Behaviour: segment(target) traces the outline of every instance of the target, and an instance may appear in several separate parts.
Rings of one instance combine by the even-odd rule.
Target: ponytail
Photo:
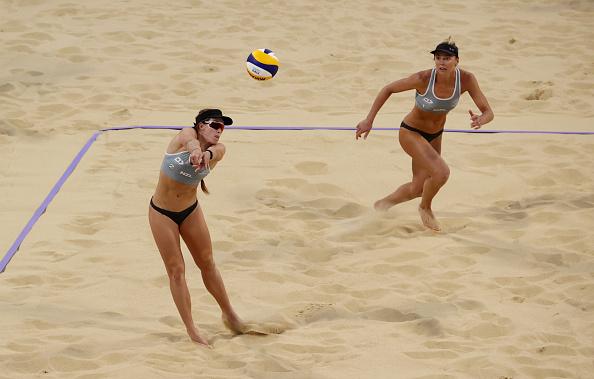
[[[210,194],[207,187],[206,186],[204,179],[202,179],[200,183],[201,188],[204,193],[208,195],[209,194]]]

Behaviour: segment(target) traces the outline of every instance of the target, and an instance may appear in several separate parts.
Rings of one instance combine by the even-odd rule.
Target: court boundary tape
[[[147,125],[140,125],[136,126],[130,126],[114,127],[101,129],[93,133],[86,143],[76,155],[57,182],[53,186],[49,193],[34,213],[0,262],[0,273],[3,273],[11,260],[17,252],[26,237],[40,217],[46,212],[47,208],[92,145],[103,132],[139,129],[153,129],[180,130],[190,126],[169,126]],[[454,133],[485,134],[507,133],[512,134],[549,134],[572,135],[594,135],[594,132],[568,131],[495,130],[487,130],[446,129],[443,131]],[[289,131],[320,130],[355,131],[354,127],[335,127],[313,126],[308,127],[290,126],[229,126],[226,130],[284,130]],[[400,128],[377,127],[373,130],[399,130]]]

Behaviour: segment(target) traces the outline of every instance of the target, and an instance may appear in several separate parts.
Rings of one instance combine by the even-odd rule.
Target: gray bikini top
[[[210,168],[206,167],[196,171],[194,167],[189,163],[190,152],[186,151],[171,154],[166,152],[160,169],[169,177],[178,182],[189,185],[196,186],[210,173]]]
[[[431,74],[430,81],[424,94],[420,94],[416,91],[415,102],[417,107],[424,111],[433,112],[447,112],[453,109],[459,101],[461,89],[460,80],[460,70],[456,67],[455,87],[452,95],[448,98],[443,99],[436,96],[434,92],[436,69],[433,67]]]

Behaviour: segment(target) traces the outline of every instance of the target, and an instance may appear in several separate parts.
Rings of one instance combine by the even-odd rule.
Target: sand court
[[[191,369],[207,377],[332,377],[364,375],[360,367],[374,361],[364,372],[387,378],[392,367],[408,367],[414,375],[451,375],[457,377],[493,377],[507,375],[578,377],[589,371],[591,356],[592,269],[594,265],[590,243],[594,198],[587,190],[593,181],[577,168],[588,164],[594,141],[583,136],[445,134],[453,177],[434,207],[445,229],[439,234],[422,227],[412,201],[378,215],[370,204],[389,187],[408,178],[408,157],[395,151],[394,131],[376,131],[373,150],[354,143],[348,131],[225,131],[228,155],[207,180],[213,195],[200,198],[213,237],[215,256],[235,306],[245,318],[281,327],[282,335],[232,337],[219,320],[219,309],[203,287],[197,269],[188,264],[187,276],[193,299],[196,322],[212,342],[214,350],[199,349],[188,340],[168,292],[168,281],[146,223],[148,197],[157,177],[163,145],[175,131],[133,130],[107,133],[99,137],[21,248],[8,270],[3,274],[5,310],[3,355],[11,377],[41,374],[108,377],[131,375],[182,377]],[[385,162],[386,176],[369,169],[369,161]],[[542,163],[547,155],[555,155],[555,165]],[[260,148],[274,143],[276,150]]]
[[[593,136],[512,132],[594,132],[593,3],[588,0],[553,0],[530,2],[516,0],[438,1],[427,4],[400,1],[286,2],[187,1],[166,3],[149,0],[98,3],[62,1],[0,0],[0,226],[1,255],[8,248],[81,147],[99,129],[135,125],[189,125],[198,109],[216,106],[242,126],[355,127],[368,111],[374,96],[388,82],[434,66],[429,50],[451,35],[460,48],[460,68],[474,72],[495,113],[495,120],[483,128],[510,132],[497,134],[444,133],[443,156],[452,171],[448,182],[435,199],[434,210],[444,230],[435,234],[421,226],[415,200],[378,214],[372,203],[410,178],[410,161],[397,143],[398,131],[373,130],[366,142],[355,140],[353,131],[309,130],[281,131],[225,130],[222,138],[228,153],[207,180],[212,195],[199,198],[211,232],[215,257],[233,304],[242,317],[277,329],[282,334],[233,336],[221,323],[219,310],[184,249],[195,322],[214,347],[204,350],[189,340],[170,295],[167,276],[148,227],[147,212],[165,147],[175,131],[135,130],[102,133],[33,228],[0,278],[0,378],[286,378],[339,379],[372,378],[455,379],[590,378],[594,368],[594,259]],[[256,48],[270,48],[280,59],[280,70],[272,81],[256,82],[245,73],[245,58]],[[376,119],[375,127],[396,128],[414,104],[413,92],[392,95]],[[445,129],[469,129],[468,109],[477,110],[465,94],[449,116]]]

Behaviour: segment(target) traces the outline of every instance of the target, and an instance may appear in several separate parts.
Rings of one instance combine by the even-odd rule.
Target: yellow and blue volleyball
[[[246,61],[247,73],[253,78],[257,80],[269,80],[275,76],[279,67],[279,61],[272,50],[265,49],[256,49],[249,55]]]

